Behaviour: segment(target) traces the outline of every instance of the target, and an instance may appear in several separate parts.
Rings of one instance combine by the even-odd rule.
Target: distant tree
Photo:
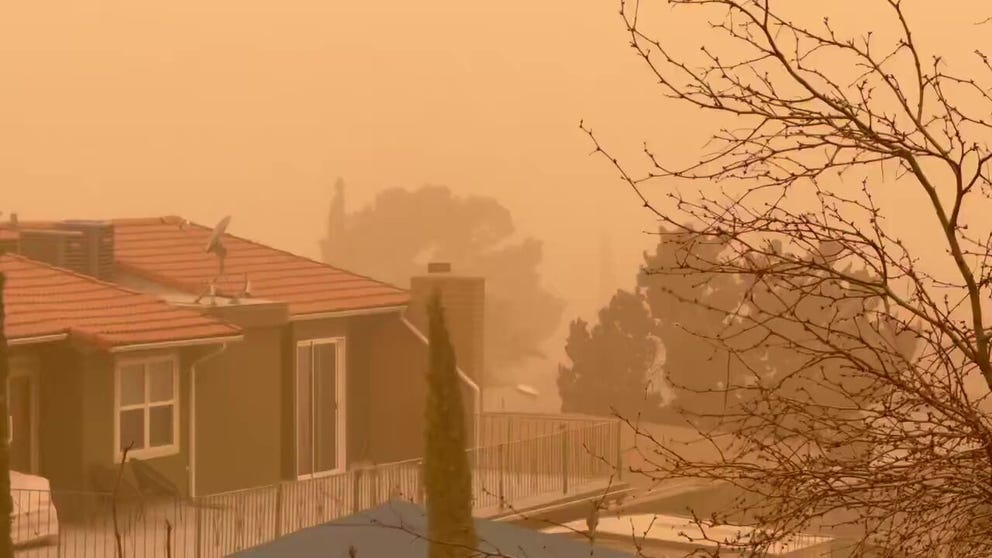
[[[0,518],[0,558],[5,558],[13,556],[13,548],[11,526],[13,507],[10,480],[10,461],[8,440],[10,436],[8,429],[9,423],[5,418],[10,414],[7,405],[7,383],[9,375],[8,345],[5,328],[5,303],[4,299],[6,278],[4,273],[0,272]]]
[[[619,292],[600,313],[599,322],[591,331],[583,320],[573,322],[565,349],[573,364],[559,366],[559,390],[565,411],[603,414],[615,409],[628,416],[638,413],[643,419],[690,421],[700,426],[720,427],[728,418],[739,414],[773,384],[781,392],[794,388],[793,401],[803,401],[807,408],[839,420],[844,417],[854,420],[863,413],[846,401],[861,393],[861,406],[877,395],[868,381],[848,374],[841,359],[815,358],[777,337],[761,334],[757,328],[740,328],[741,322],[759,319],[776,326],[776,334],[812,342],[804,328],[812,324],[819,328],[832,327],[838,334],[858,339],[870,333],[850,318],[873,308],[871,300],[856,296],[842,296],[838,286],[815,276],[789,282],[761,281],[715,268],[706,273],[706,262],[715,261],[730,245],[717,235],[695,234],[663,229],[654,252],[645,255],[645,265],[639,273],[640,294]],[[827,255],[837,250],[822,242],[798,257],[825,266],[835,265]],[[784,320],[780,317],[793,306],[805,316],[805,324]],[[675,399],[670,406],[661,407],[660,384],[674,392]],[[863,281],[872,280],[869,272],[850,268],[844,272]],[[782,424],[767,433],[778,437],[798,424]],[[902,341],[910,352],[914,350],[909,333],[904,331]],[[777,411],[765,400],[763,412]],[[845,390],[840,392],[832,386],[842,381]],[[673,270],[696,269],[691,275]],[[772,251],[782,249],[780,242]]]
[[[682,263],[699,265],[726,249],[726,243],[716,236],[675,234],[663,228],[654,252],[644,254],[644,266],[638,276],[638,283],[642,288],[655,322],[654,333],[664,346],[664,377],[675,393],[677,406],[697,415],[722,412],[742,396],[742,390],[727,390],[729,386],[748,385],[750,374],[747,368],[730,358],[728,352],[708,339],[724,329],[733,312],[743,305],[747,287],[736,275],[715,273],[694,275],[654,274],[653,270]],[[706,300],[705,306],[695,302]],[[707,336],[697,335],[702,330]]]
[[[440,296],[435,293],[429,305],[429,363],[427,375],[428,395],[426,410],[425,452],[423,465],[427,503],[429,558],[461,558],[475,555],[476,541],[472,512],[472,478],[466,451],[467,439],[464,408],[454,352],[446,326]]]
[[[597,323],[590,328],[588,323],[580,319],[572,321],[565,351],[571,363],[560,365],[557,382],[563,411],[602,415],[620,413],[626,416],[637,413],[649,420],[659,417],[662,400],[660,393],[662,379],[655,373],[658,342],[652,333],[656,325],[641,294],[619,291],[613,297],[607,307],[600,310]]]
[[[541,242],[532,238],[513,241],[514,225],[509,211],[493,198],[473,196],[457,197],[447,187],[427,186],[412,191],[396,188],[381,191],[369,207],[353,213],[345,213],[343,183],[339,182],[332,202],[328,225],[328,236],[321,242],[323,261],[407,287],[410,277],[425,273],[425,263],[430,259],[451,262],[456,272],[486,277],[485,352],[488,366],[494,375],[530,356],[541,356],[541,345],[557,330],[565,304],[542,285],[539,269],[543,256]]]

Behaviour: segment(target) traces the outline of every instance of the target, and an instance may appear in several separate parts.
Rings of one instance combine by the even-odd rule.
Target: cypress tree
[[[0,558],[13,557],[11,530],[11,517],[13,509],[13,505],[10,487],[9,462],[9,437],[7,416],[9,412],[7,405],[7,381],[9,373],[8,348],[5,330],[5,309],[4,304],[5,282],[5,275],[0,271],[0,518]]]
[[[460,381],[457,372],[454,352],[445,322],[439,293],[435,291],[428,305],[429,331],[429,366],[427,374],[428,396],[426,411],[424,474],[427,503],[429,558],[461,558],[474,555],[477,543],[472,514],[472,479],[466,448],[467,437]]]

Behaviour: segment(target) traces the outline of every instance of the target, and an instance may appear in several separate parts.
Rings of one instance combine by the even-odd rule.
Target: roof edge
[[[408,305],[404,304],[400,305],[363,308],[347,310],[324,312],[294,315],[290,317],[290,322],[308,321],[359,316],[385,314],[400,312],[406,309]]]
[[[118,354],[150,350],[189,347],[214,344],[240,342],[244,340],[244,334],[236,334],[238,335],[220,336],[204,338],[179,340],[159,342],[143,343],[115,346],[110,348],[108,352],[112,354]]]
[[[7,341],[9,346],[18,346],[40,344],[52,342],[63,341],[68,338],[68,333],[58,333],[45,335],[11,338]]]

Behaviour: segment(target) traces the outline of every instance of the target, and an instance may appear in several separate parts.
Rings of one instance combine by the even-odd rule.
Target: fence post
[[[616,464],[617,478],[618,480],[622,479],[623,469],[623,450],[622,445],[623,423],[621,420],[616,420],[616,430],[615,434],[616,438]]]
[[[197,497],[195,502],[194,511],[195,520],[194,518],[195,527],[194,542],[195,546],[194,553],[195,558],[201,558],[202,536],[202,513],[203,503],[202,498]]]
[[[382,502],[381,488],[381,477],[382,469],[379,467],[374,467],[371,471],[371,482],[370,491],[372,496],[368,506],[372,507],[378,506]]]
[[[499,444],[497,447],[497,460],[498,482],[498,505],[501,512],[505,507],[504,476],[504,448],[505,444]]]
[[[418,504],[423,505],[425,504],[425,491],[426,493],[424,478],[424,469],[422,460],[418,460],[417,465],[416,499]]]
[[[360,512],[360,481],[362,473],[362,469],[354,469],[352,475],[353,473],[352,485],[353,483],[353,492],[352,513],[356,513]]]
[[[275,511],[275,527],[274,531],[276,539],[282,536],[282,518],[284,506],[283,504],[284,490],[284,483],[280,481],[276,486],[277,490],[276,494]]]
[[[562,488],[563,494],[567,494],[569,489],[568,484],[569,455],[568,432],[565,424],[560,424],[561,440],[561,451],[562,473]]]

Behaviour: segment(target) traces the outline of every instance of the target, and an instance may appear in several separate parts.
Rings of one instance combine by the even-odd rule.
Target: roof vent
[[[448,262],[429,262],[427,270],[429,274],[434,273],[451,273],[451,264]]]

